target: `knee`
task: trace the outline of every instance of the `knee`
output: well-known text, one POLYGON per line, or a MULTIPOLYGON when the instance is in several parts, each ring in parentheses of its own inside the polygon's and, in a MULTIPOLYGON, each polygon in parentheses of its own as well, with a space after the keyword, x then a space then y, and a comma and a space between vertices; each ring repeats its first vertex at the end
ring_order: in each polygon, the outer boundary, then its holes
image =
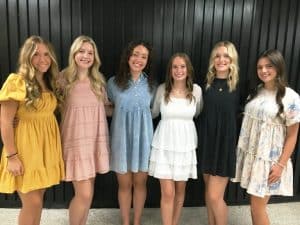
POLYGON ((126 182, 120 182, 118 183, 118 187, 119 191, 131 191, 133 186, 133 185, 132 181, 128 181, 126 182))
POLYGON ((147 179, 140 179, 138 180, 134 180, 133 185, 134 189, 146 189, 146 185, 147 179))
POLYGON ((93 192, 91 191, 80 191, 82 192, 77 192, 75 195, 75 196, 78 200, 79 198, 81 202, 87 203, 91 203, 91 202, 93 198, 93 192))
POLYGON ((41 209, 43 206, 43 197, 39 196, 31 196, 29 200, 29 198, 25 200, 22 201, 22 203, 23 207, 30 208, 41 209))
POLYGON ((169 202, 174 200, 175 196, 175 190, 170 188, 166 189, 162 189, 161 192, 161 199, 166 202, 169 202))
POLYGON ((213 205, 216 204, 221 200, 223 201, 223 200, 222 196, 220 196, 217 194, 213 192, 207 192, 206 195, 206 199, 209 203, 213 205))

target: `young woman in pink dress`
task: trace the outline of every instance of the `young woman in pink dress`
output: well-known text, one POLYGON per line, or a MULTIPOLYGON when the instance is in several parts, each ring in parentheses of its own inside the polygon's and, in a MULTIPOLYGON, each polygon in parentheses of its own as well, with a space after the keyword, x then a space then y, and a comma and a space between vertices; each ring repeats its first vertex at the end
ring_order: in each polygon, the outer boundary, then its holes
POLYGON ((66 181, 72 181, 74 189, 75 195, 71 201, 69 208, 69 219, 71 225, 82 225, 86 223, 90 206, 93 198, 95 177, 97 173, 103 174, 109 171, 109 147, 108 143, 109 135, 104 104, 107 98, 105 88, 105 80, 103 76, 99 71, 101 63, 95 42, 89 37, 85 36, 79 36, 73 43, 70 49, 69 58, 69 66, 62 71, 57 83, 60 91, 60 104, 62 112, 61 131, 63 152, 66 169, 66 181))

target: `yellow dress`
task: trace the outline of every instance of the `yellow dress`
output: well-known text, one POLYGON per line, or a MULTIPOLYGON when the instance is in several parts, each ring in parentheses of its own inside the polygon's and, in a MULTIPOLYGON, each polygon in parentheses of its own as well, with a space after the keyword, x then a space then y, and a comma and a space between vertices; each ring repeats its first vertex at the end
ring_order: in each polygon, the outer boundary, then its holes
POLYGON ((0 193, 12 193, 15 191, 26 193, 30 191, 49 187, 59 183, 64 177, 64 165, 62 157, 61 142, 57 122, 54 113, 57 102, 56 98, 52 92, 43 92, 41 97, 35 104, 35 109, 26 107, 24 99, 26 95, 25 82, 22 76, 15 74, 10 74, 3 86, 0 92, 0 101, 13 100, 20 102, 17 112, 17 116, 19 120, 17 127, 15 129, 15 141, 18 155, 24 166, 24 175, 15 177, 5 169, 7 165, 6 151, 4 145, 0 165, 0 193))

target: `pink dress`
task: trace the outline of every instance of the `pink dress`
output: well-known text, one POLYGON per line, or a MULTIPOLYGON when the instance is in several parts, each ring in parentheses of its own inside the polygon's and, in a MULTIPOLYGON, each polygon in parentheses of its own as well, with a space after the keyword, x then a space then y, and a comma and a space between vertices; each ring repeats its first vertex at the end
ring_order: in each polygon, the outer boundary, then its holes
POLYGON ((109 135, 105 111, 103 101, 99 101, 91 89, 89 80, 85 81, 77 81, 70 91, 65 101, 64 110, 62 117, 61 128, 62 143, 66 172, 66 181, 75 181, 86 180, 95 177, 97 173, 105 173, 109 171, 109 135))

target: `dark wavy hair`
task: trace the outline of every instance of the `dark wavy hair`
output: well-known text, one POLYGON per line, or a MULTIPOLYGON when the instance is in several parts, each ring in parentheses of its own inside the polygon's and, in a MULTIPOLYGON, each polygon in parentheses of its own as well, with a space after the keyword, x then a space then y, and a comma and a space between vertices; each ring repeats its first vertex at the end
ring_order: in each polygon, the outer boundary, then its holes
POLYGON ((133 52, 134 48, 140 45, 144 46, 148 51, 149 53, 147 63, 143 71, 146 75, 148 80, 149 90, 153 90, 154 85, 153 72, 153 49, 151 45, 144 41, 140 40, 138 41, 133 41, 129 43, 125 49, 124 49, 121 57, 119 69, 115 78, 116 85, 120 88, 120 89, 125 90, 129 87, 129 82, 128 82, 131 78, 130 70, 128 62, 130 57, 131 57, 133 52))
POLYGON ((172 55, 168 63, 167 67, 167 71, 165 85, 165 94, 164 99, 165 97, 165 102, 169 102, 170 98, 170 94, 172 90, 173 86, 173 81, 174 83, 172 76, 172 67, 174 59, 178 57, 184 60, 187 70, 187 76, 186 83, 187 93, 186 98, 190 100, 191 102, 193 99, 193 84, 194 70, 192 64, 188 55, 184 53, 174 53, 176 54, 172 55))
MULTIPOLYGON (((262 53, 258 58, 257 62, 257 64, 259 60, 263 58, 267 58, 274 67, 275 67, 276 73, 275 85, 277 90, 276 97, 276 102, 279 107, 279 109, 277 115, 278 117, 283 112, 284 108, 282 101, 282 99, 285 95, 285 87, 287 87, 286 74, 285 65, 285 61, 280 51, 279 51, 275 49, 269 49, 262 53)), ((256 78, 254 82, 255 87, 251 90, 249 97, 247 100, 247 103, 257 96, 259 89, 264 86, 264 84, 260 79, 256 78)))

